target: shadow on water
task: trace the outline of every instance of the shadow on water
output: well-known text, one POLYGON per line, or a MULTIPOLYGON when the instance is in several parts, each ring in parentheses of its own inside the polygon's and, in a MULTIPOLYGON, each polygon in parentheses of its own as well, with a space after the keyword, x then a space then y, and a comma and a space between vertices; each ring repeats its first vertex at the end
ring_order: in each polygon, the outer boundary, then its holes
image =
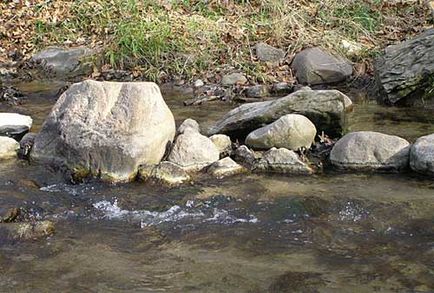
MULTIPOLYGON (((49 238, 37 241, 16 240, 0 223, 0 291, 19 292, 298 292, 432 292, 434 281, 434 185, 433 180, 407 175, 334 174, 306 177, 270 175, 244 175, 220 181, 209 178, 191 185, 170 189, 136 182, 125 185, 110 185, 91 182, 71 186, 54 170, 19 161, 0 164, 0 216, 13 207, 23 207, 39 220, 52 220, 57 232, 49 238)), ((431 131, 432 119, 407 113, 400 109, 387 110, 375 105, 357 105, 350 119, 350 130, 365 129, 397 133, 412 140, 431 131)), ((178 121, 188 117, 197 118, 204 126, 209 125, 232 106, 217 103, 190 108, 182 106, 182 99, 176 95, 164 94, 178 121)), ((34 116, 37 130, 55 100, 54 96, 32 89, 33 93, 21 110, 34 116)))

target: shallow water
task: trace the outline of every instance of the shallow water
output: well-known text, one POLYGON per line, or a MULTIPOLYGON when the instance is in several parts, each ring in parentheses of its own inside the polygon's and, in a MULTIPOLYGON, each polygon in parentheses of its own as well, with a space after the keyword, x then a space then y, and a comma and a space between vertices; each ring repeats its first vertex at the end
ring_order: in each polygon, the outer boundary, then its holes
MULTIPOLYGON (((91 182, 78 185, 68 185, 56 171, 16 161, 0 164, 0 216, 12 207, 24 207, 37 219, 47 219, 55 222, 56 232, 51 238, 35 241, 24 241, 11 238, 5 231, 5 224, 0 224, 0 292, 434 292, 434 183, 432 179, 420 178, 410 174, 398 175, 346 174, 329 173, 308 177, 261 175, 240 176, 222 181, 207 178, 194 184, 175 189, 167 189, 141 183, 110 185, 91 182)), ((372 104, 357 105, 349 118, 349 130, 375 130, 403 136, 411 140, 433 131, 433 116, 426 112, 383 108, 372 104)), ((164 94, 178 121, 188 117, 196 118, 206 127, 234 105, 217 103, 190 108, 182 107, 183 98, 176 94, 164 94)), ((43 91, 28 84, 31 97, 25 104, 14 109, 34 116, 37 130, 55 100, 55 90, 48 85, 43 91)))

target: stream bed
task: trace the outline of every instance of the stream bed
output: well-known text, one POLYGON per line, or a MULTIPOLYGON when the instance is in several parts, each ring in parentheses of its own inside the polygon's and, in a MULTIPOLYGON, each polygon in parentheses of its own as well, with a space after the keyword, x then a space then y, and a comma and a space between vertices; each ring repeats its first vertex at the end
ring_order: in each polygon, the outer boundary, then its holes
MULTIPOLYGON (((47 239, 22 241, 8 237, 7 232, 0 223, 0 292, 286 292, 434 292, 434 180, 412 174, 344 174, 331 171, 315 176, 243 175, 221 180, 205 178, 190 185, 172 189, 136 182, 129 184, 112 185, 93 182, 71 185, 55 170, 21 161, 9 161, 0 163, 0 216, 13 207, 23 207, 38 220, 49 220, 55 223, 55 234, 47 239)), ((428 110, 382 107, 370 102, 357 104, 348 118, 348 131, 373 130, 401 136, 412 142, 419 136, 434 133, 434 111, 428 110)), ((31 115, 34 120, 33 131, 37 131, 54 103, 61 83, 30 83, 17 86, 30 97, 22 106, 0 106, 0 110, 31 115)), ((184 107, 182 103, 186 98, 176 92, 162 93, 178 122, 190 117, 199 121, 202 127, 208 127, 234 106, 229 103, 210 103, 202 106, 184 107)))

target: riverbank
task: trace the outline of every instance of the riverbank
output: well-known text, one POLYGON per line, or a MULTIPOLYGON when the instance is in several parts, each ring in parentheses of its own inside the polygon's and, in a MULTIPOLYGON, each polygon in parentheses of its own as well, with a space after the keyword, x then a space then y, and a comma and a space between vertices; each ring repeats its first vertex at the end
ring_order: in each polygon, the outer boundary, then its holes
POLYGON ((430 11, 423 1, 395 1, 391 4, 380 1, 286 1, 278 0, 256 1, 142 1, 130 0, 126 2, 118 0, 106 1, 37 1, 23 3, 0 3, 0 36, 2 43, 0 54, 0 63, 24 65, 34 53, 48 46, 76 47, 85 45, 100 52, 92 61, 94 66, 92 77, 96 78, 113 70, 127 72, 137 79, 161 82, 174 81, 181 83, 202 79, 215 84, 225 73, 237 70, 245 73, 250 83, 294 82, 294 77, 288 65, 296 53, 306 47, 317 46, 346 57, 352 61, 358 74, 372 74, 370 59, 387 45, 399 42, 423 31, 430 23, 430 11), (260 41, 284 51, 284 58, 276 62, 261 62, 255 52, 255 46, 260 41))

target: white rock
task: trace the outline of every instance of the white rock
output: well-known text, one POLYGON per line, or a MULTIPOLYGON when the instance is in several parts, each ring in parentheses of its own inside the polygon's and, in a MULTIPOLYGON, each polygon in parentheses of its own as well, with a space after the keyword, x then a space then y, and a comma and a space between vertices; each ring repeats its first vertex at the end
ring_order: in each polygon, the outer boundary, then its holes
POLYGON ((232 149, 232 143, 230 137, 226 135, 220 134, 216 134, 212 136, 211 135, 210 139, 216 146, 220 153, 221 154, 226 154, 226 155, 230 154, 230 153, 232 149))
POLYGON ((410 152, 410 163, 411 169, 419 173, 430 175, 434 175, 434 134, 421 137, 412 145, 410 152))
POLYGON ((8 159, 17 157, 17 152, 19 148, 19 143, 13 139, 8 137, 0 136, 0 159, 8 159))
POLYGON ((247 172, 247 169, 240 165, 234 161, 229 157, 226 157, 214 163, 208 168, 207 172, 213 176, 217 178, 221 178, 243 173, 247 172))
POLYGON ((5 136, 5 135, 15 137, 19 137, 23 135, 31 129, 32 125, 32 117, 15 113, 0 113, 0 135, 5 136))

